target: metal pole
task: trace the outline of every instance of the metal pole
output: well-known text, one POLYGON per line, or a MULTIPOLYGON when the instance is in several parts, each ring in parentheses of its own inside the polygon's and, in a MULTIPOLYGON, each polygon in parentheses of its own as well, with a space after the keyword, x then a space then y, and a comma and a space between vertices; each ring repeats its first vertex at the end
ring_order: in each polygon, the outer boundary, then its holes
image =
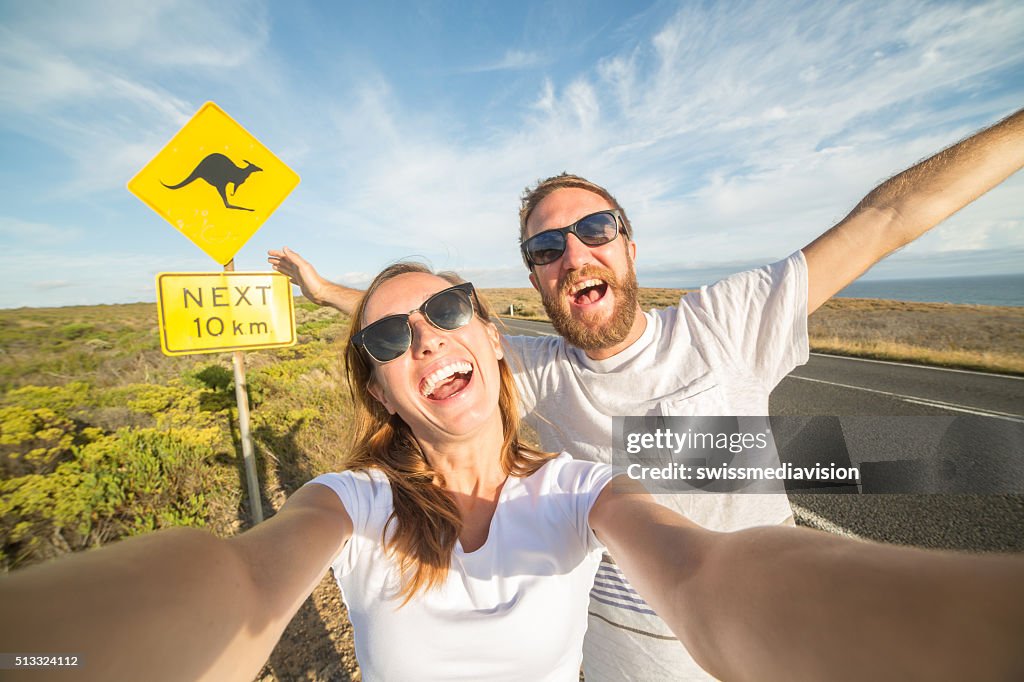
MULTIPOLYGON (((254 451, 250 429, 250 415, 246 379, 245 374, 244 353, 240 351, 233 351, 233 367, 236 399, 238 411, 240 435, 247 482, 251 516, 255 525, 263 521, 263 516, 254 455, 254 451)), ((234 272, 233 258, 225 267, 225 272, 234 272)))

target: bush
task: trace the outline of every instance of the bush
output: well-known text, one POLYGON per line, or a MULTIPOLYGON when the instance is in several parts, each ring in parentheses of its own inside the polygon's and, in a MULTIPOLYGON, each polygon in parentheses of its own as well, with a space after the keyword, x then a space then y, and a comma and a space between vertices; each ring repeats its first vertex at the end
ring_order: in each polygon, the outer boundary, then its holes
POLYGON ((119 538, 174 526, 207 526, 207 492, 232 488, 233 468, 214 464, 222 434, 200 429, 185 428, 172 431, 126 428, 71 449, 71 458, 48 473, 33 473, 0 482, 0 524, 4 539, 1 560, 5 569, 47 558, 61 552, 80 550, 119 538))

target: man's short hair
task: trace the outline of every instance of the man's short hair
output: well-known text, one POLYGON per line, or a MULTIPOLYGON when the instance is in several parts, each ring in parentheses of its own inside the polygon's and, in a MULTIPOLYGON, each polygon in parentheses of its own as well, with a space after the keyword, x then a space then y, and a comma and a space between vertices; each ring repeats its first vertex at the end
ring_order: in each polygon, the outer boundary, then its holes
POLYGON ((615 209, 619 211, 627 238, 632 242, 633 236, 631 224, 625 211, 612 194, 604 188, 579 176, 563 172, 559 175, 553 176, 541 181, 533 188, 527 187, 522 195, 519 215, 520 219, 520 244, 525 240, 527 222, 534 209, 547 196, 560 189, 569 188, 578 188, 589 191, 602 197, 615 209))

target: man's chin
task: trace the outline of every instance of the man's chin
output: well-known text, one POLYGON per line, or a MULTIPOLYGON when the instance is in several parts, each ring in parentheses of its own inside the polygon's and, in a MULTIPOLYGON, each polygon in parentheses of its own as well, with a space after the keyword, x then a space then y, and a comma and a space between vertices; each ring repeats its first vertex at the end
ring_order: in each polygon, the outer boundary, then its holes
POLYGON ((552 300, 542 295, 542 302, 554 328, 570 344, 588 352, 610 348, 622 342, 629 336, 638 308, 638 288, 631 261, 626 274, 620 283, 611 272, 594 274, 604 279, 608 286, 603 299, 595 306, 573 306, 564 298, 552 300))
POLYGON ((590 311, 570 311, 563 307, 559 310, 548 309, 548 314, 554 328, 568 343, 585 351, 599 350, 615 345, 625 339, 629 332, 628 325, 623 329, 621 324, 614 324, 614 310, 602 309, 590 311))

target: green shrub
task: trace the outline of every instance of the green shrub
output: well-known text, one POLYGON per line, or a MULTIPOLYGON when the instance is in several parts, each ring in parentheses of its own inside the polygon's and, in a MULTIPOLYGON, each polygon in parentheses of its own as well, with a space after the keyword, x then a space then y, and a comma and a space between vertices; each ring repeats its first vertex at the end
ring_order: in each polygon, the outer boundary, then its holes
POLYGON ((208 492, 232 491, 237 499, 237 475, 233 467, 214 462, 223 436, 214 429, 185 428, 171 431, 156 429, 123 429, 72 449, 72 459, 59 464, 51 474, 29 474, 0 482, 0 524, 4 539, 1 559, 5 569, 47 558, 64 551, 73 551, 96 545, 127 535, 135 535, 170 526, 206 526, 209 517, 208 492))

